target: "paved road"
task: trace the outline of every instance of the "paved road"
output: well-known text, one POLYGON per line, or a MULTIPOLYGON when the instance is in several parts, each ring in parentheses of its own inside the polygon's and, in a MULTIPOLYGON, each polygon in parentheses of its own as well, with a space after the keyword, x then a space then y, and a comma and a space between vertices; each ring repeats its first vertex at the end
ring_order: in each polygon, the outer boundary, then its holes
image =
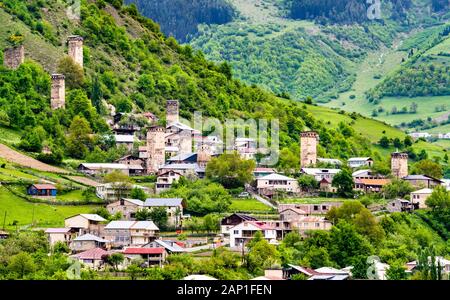
POLYGON ((256 199, 258 201, 274 209, 278 208, 277 207, 267 200, 255 193, 251 188, 247 188, 246 190, 250 193, 252 197, 256 199))

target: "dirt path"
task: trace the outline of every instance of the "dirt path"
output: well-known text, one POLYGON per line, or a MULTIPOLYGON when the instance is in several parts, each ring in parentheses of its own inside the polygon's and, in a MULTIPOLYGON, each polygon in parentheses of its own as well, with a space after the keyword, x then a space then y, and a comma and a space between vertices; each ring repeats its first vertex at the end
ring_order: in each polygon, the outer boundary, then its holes
POLYGON ((69 178, 74 181, 82 184, 94 187, 96 187, 101 184, 91 179, 85 177, 77 176, 67 176, 67 178, 69 178))
POLYGON ((69 172, 63 169, 51 166, 47 164, 41 162, 35 159, 20 153, 12 149, 5 145, 0 144, 0 157, 1 157, 13 163, 26 167, 34 169, 41 171, 57 173, 64 174, 68 174, 69 172))

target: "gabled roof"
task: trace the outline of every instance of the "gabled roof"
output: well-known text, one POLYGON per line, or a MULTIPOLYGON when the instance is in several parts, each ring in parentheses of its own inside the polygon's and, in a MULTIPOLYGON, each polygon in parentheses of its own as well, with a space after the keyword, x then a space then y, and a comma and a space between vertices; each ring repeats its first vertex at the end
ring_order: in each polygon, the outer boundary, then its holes
POLYGON ((78 214, 66 218, 66 220, 77 216, 80 216, 88 220, 93 221, 103 222, 107 220, 96 214, 78 214))
MULTIPOLYGON (((126 201, 138 206, 143 206, 144 204, 144 202, 143 201, 138 199, 122 198, 122 200, 126 201)), ((117 200, 116 202, 118 202, 117 200)))
POLYGON ((123 254, 136 254, 140 255, 157 254, 163 254, 165 250, 166 249, 161 247, 159 248, 126 248, 123 252, 123 254))
POLYGON ((179 154, 168 159, 168 161, 184 161, 192 157, 197 155, 197 153, 181 153, 183 154, 179 154))
POLYGON ((110 252, 104 250, 100 248, 94 248, 71 256, 80 259, 86 259, 101 260, 102 258, 102 256, 106 255, 110 252))
POLYGON ((37 189, 41 190, 43 189, 47 189, 56 190, 56 187, 54 185, 50 184, 35 184, 31 185, 33 186, 37 189))
POLYGON ((411 193, 418 194, 430 194, 434 191, 433 190, 428 188, 424 188, 416 191, 414 191, 411 193))
POLYGON ((144 201, 144 206, 149 207, 174 207, 182 205, 183 199, 181 198, 147 198, 145 202, 144 201))
POLYGON ((112 221, 104 227, 106 230, 123 229, 129 230, 132 229, 156 230, 160 229, 151 221, 112 221))
POLYGON ((382 186, 390 183, 392 181, 389 179, 357 179, 356 178, 355 183, 367 185, 373 185, 382 186))
POLYGON ((283 180, 292 181, 296 181, 296 179, 292 178, 279 174, 273 173, 259 178, 256 180, 283 180))
POLYGON ((45 233, 66 233, 70 232, 71 228, 50 228, 46 229, 45 233))
POLYGON ((275 170, 272 168, 256 167, 258 168, 255 168, 253 172, 256 173, 267 173, 267 172, 271 173, 275 173, 275 170))
POLYGON ((279 214, 281 214, 287 211, 289 211, 289 210, 294 212, 299 215, 307 215, 307 212, 303 210, 298 208, 290 207, 291 208, 286 208, 279 212, 279 214))
POLYGON ((177 244, 176 243, 172 243, 172 244, 168 241, 158 239, 153 241, 155 243, 166 249, 171 252, 185 252, 185 249, 177 244))
POLYGON ((336 174, 340 172, 342 170, 338 169, 332 169, 314 168, 302 168, 301 171, 309 175, 326 174, 336 174))
POLYGON ((217 279, 207 275, 191 275, 184 277, 183 280, 217 280, 217 279))
POLYGON ((289 267, 298 271, 308 276, 312 276, 314 275, 319 273, 310 268, 298 266, 290 264, 288 264, 289 267))
POLYGON ((89 234, 84 234, 74 239, 74 241, 95 241, 101 243, 106 243, 110 241, 101 238, 95 235, 89 234))
POLYGON ((317 158, 318 161, 321 162, 335 164, 342 164, 342 163, 339 159, 325 158, 317 158))
POLYGON ((372 158, 370 157, 351 157, 353 158, 349 158, 348 161, 349 162, 361 161, 365 161, 372 160, 372 158))
POLYGON ((251 216, 245 214, 239 213, 234 213, 229 216, 224 218, 229 218, 233 216, 234 215, 238 216, 241 219, 245 221, 257 221, 257 219, 251 216))
POLYGON ((408 175, 408 176, 401 178, 404 180, 433 180, 438 181, 442 183, 442 181, 440 180, 427 175, 408 175))
POLYGON ((114 135, 115 139, 116 142, 127 143, 133 143, 135 139, 134 136, 135 135, 114 135))
POLYGON ((365 169, 361 170, 358 170, 352 173, 352 177, 356 177, 361 175, 364 174, 369 173, 372 171, 369 169, 365 169))

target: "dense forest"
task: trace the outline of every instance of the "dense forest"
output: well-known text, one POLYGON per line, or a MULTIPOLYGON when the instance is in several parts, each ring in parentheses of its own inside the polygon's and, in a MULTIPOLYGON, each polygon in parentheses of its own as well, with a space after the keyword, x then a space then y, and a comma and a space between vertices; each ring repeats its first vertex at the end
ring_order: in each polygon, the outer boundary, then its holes
MULTIPOLYGON (((349 24, 352 23, 360 23, 369 21, 367 14, 371 4, 364 0, 292 0, 291 17, 298 19, 313 19, 322 22, 332 22, 349 24)), ((407 21, 409 11, 414 5, 413 0, 384 0, 381 4, 381 17, 388 15, 393 19, 399 21, 407 21)), ((448 1, 444 0, 432 0, 430 4, 434 12, 445 12, 445 9, 448 9, 448 1)))
POLYGON ((125 0, 126 4, 135 3, 140 11, 146 16, 158 22, 161 26, 161 30, 167 35, 172 35, 181 42, 187 41, 191 35, 197 33, 197 26, 200 24, 222 24, 230 22, 233 18, 235 14, 233 8, 227 1, 221 0, 160 0, 156 1, 140 0, 125 0))

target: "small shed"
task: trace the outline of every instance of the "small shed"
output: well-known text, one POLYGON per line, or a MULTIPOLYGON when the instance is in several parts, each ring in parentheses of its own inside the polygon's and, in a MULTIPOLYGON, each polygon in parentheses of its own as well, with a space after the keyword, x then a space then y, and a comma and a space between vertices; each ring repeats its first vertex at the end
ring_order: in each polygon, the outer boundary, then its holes
POLYGON ((29 186, 27 190, 27 194, 33 196, 52 197, 56 197, 57 193, 57 189, 54 185, 50 184, 34 184, 30 186, 29 186))

